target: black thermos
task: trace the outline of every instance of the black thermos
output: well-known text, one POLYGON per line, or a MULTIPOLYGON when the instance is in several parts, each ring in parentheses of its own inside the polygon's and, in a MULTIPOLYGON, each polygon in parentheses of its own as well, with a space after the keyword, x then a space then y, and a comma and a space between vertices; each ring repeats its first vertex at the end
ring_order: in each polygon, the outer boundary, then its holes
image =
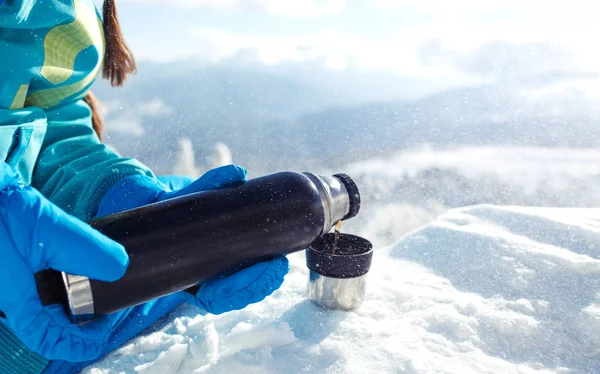
POLYGON ((320 176, 309 173, 281 172, 249 180, 236 187, 200 192, 92 220, 90 225, 124 246, 130 258, 130 264, 124 277, 114 282, 104 282, 50 270, 36 274, 39 291, 43 304, 60 303, 66 306, 72 319, 79 323, 179 291, 192 289, 200 282, 212 277, 232 273, 259 261, 306 249, 315 240, 328 232, 337 222, 356 216, 360 207, 360 195, 356 185, 348 175, 320 176))

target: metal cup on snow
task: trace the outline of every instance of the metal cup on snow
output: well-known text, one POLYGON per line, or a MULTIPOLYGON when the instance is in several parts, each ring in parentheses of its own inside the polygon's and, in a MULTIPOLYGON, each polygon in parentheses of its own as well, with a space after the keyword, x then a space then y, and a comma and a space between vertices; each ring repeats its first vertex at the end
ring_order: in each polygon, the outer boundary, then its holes
POLYGON ((366 239, 351 234, 339 234, 338 244, 335 245, 335 234, 328 233, 314 241, 306 251, 306 257, 307 265, 310 271, 308 286, 308 298, 314 303, 326 309, 350 310, 360 307, 366 295, 367 275, 371 265, 373 250, 372 244, 366 239))

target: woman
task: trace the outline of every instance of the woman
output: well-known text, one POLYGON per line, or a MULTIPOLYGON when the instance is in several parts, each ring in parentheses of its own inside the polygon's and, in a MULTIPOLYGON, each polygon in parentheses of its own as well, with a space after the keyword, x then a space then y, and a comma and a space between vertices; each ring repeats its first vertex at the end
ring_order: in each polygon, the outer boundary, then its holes
POLYGON ((0 373, 74 372, 136 335, 186 300, 208 313, 223 313, 262 300, 280 286, 289 267, 285 258, 262 263, 225 278, 203 283, 195 297, 182 292, 137 307, 113 314, 102 320, 81 326, 71 324, 60 305, 43 306, 37 294, 33 274, 43 269, 50 268, 108 281, 120 278, 126 270, 129 260, 122 246, 101 235, 82 222, 87 219, 202 190, 218 188, 245 180, 246 170, 233 164, 212 170, 183 188, 173 191, 138 160, 121 157, 102 143, 94 130, 100 123, 88 90, 100 72, 115 86, 122 85, 129 74, 135 71, 135 62, 121 35, 114 0, 105 0, 102 18, 91 0, 0 0, 0 155, 4 161, 0 171, 0 307, 0 373))

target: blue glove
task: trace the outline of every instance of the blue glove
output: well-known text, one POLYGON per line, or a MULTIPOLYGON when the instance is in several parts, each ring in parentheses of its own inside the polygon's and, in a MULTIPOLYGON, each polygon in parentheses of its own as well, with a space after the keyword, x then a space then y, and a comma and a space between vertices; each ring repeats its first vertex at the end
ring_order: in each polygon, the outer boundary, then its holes
MULTIPOLYGON (((289 269, 289 263, 286 257, 281 257, 254 265, 229 276, 207 280, 200 285, 195 295, 185 292, 178 293, 185 299, 208 313, 217 314, 245 308, 247 305, 261 301, 280 287, 289 269)), ((177 197, 196 192, 221 188, 232 187, 243 184, 246 179, 247 172, 244 168, 234 165, 229 165, 210 170, 198 179, 186 185, 186 181, 177 176, 171 177, 161 177, 162 181, 173 184, 186 186, 177 190, 172 190, 164 183, 156 179, 141 175, 129 177, 117 183, 106 195, 100 205, 98 216, 102 216, 177 197)))
POLYGON ((163 176, 157 176, 158 180, 163 183, 171 190, 177 190, 182 189, 192 183, 195 180, 192 178, 187 176, 171 175, 167 175, 163 176))
POLYGON ((34 273, 50 268, 103 281, 113 281, 123 276, 129 263, 129 259, 123 247, 79 220, 69 215, 51 203, 36 190, 18 183, 19 174, 4 162, 0 168, 0 308, 6 317, 0 319, 27 347, 46 358, 73 361, 81 361, 98 357, 106 345, 114 320, 108 317, 80 326, 71 324, 61 305, 43 306, 37 292, 34 273))
POLYGON ((178 186, 187 184, 185 178, 177 176, 160 177, 161 180, 142 175, 136 175, 128 177, 120 181, 107 192, 99 206, 97 216, 103 216, 139 207, 145 205, 201 191, 237 186, 243 184, 246 179, 247 172, 244 168, 234 165, 229 165, 210 170, 198 179, 180 189, 172 190, 167 184, 178 186))

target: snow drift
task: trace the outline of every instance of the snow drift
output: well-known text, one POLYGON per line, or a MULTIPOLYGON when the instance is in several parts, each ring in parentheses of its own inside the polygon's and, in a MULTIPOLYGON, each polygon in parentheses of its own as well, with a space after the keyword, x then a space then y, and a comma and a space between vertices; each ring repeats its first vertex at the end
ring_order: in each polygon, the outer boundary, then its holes
POLYGON ((377 243, 368 283, 367 299, 361 307, 353 312, 325 311, 306 300, 308 273, 303 252, 290 256, 292 267, 282 288, 259 304, 218 316, 202 316, 192 307, 184 305, 152 329, 83 371, 88 374, 129 373, 532 373, 600 373, 600 209, 593 208, 600 203, 600 152, 593 150, 569 150, 477 148, 452 151, 424 150, 400 154, 387 160, 373 160, 351 166, 347 171, 358 179, 368 204, 361 215, 366 219, 344 226, 345 231, 359 233, 377 243), (550 205, 555 202, 559 207, 538 207, 530 205, 550 205))
POLYGON ((292 268, 283 287, 264 302, 221 316, 198 316, 192 307, 182 307, 171 316, 168 322, 143 337, 139 337, 84 372, 91 374, 128 372, 149 373, 223 373, 227 372, 260 373, 398 373, 568 373, 595 372, 600 366, 600 209, 499 207, 483 205, 449 211, 432 223, 407 234, 395 245, 377 250, 369 277, 368 297, 360 309, 352 312, 324 311, 306 300, 307 271, 302 252, 291 256, 292 268))
POLYGON ((424 147, 391 155, 385 158, 373 159, 350 165, 341 169, 356 179, 361 191, 364 203, 360 214, 345 226, 372 240, 377 247, 394 244, 406 232, 426 224, 448 209, 482 204, 559 207, 600 207, 600 149, 574 149, 484 146, 439 150, 424 147))

